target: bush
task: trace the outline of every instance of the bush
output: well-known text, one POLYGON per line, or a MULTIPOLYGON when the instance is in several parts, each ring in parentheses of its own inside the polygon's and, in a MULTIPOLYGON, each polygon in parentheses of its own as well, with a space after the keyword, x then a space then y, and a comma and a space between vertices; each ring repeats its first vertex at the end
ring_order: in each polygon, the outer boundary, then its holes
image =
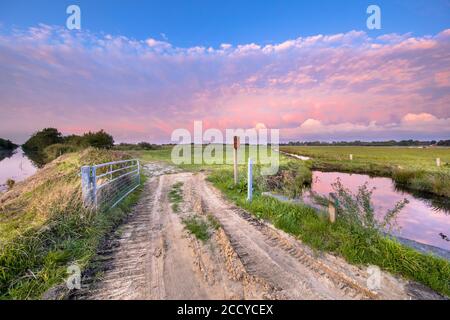
POLYGON ((137 144, 125 143, 119 143, 121 144, 115 146, 114 148, 118 150, 156 150, 161 149, 161 146, 155 144, 151 144, 147 142, 141 142, 137 144))
POLYGON ((10 190, 14 187, 15 183, 15 180, 11 179, 7 179, 6 184, 8 188, 8 190, 10 190))
POLYGON ((73 145, 71 146, 85 147, 87 146, 82 136, 74 135, 70 135, 65 137, 64 138, 64 144, 73 145))
POLYGON ((48 146, 58 143, 62 143, 63 139, 61 133, 57 129, 53 128, 46 128, 40 131, 39 131, 34 134, 27 140, 23 146, 23 148, 29 151, 35 152, 39 152, 44 150, 48 146))
POLYGON ((79 151, 81 147, 78 147, 74 145, 65 144, 57 143, 59 144, 54 144, 49 146, 44 149, 44 154, 47 161, 51 161, 66 153, 79 151))
POLYGON ((102 130, 92 133, 94 132, 89 132, 85 134, 84 134, 82 138, 85 145, 90 146, 97 148, 109 149, 113 147, 114 145, 114 141, 113 137, 102 129, 102 130))
POLYGON ((375 211, 371 200, 373 191, 375 189, 368 189, 367 182, 358 188, 357 194, 353 194, 347 189, 343 185, 339 178, 332 185, 335 192, 334 195, 337 209, 338 219, 342 221, 348 225, 361 230, 368 237, 374 234, 383 235, 384 232, 393 230, 396 225, 396 217, 408 202, 407 198, 395 204, 394 208, 387 211, 383 217, 382 221, 378 221, 375 216, 375 211))
POLYGON ((23 146, 24 151, 31 160, 40 167, 53 160, 65 153, 78 151, 84 148, 91 147, 102 149, 108 149, 112 148, 114 144, 114 138, 103 130, 96 132, 89 132, 81 136, 76 135, 62 136, 58 130, 53 128, 46 128, 34 134, 23 146))
POLYGON ((282 193, 292 198, 296 198, 302 194, 304 187, 309 186, 312 181, 312 173, 310 169, 306 166, 298 162, 289 162, 285 165, 282 165, 276 176, 261 177, 262 181, 257 182, 263 186, 269 191, 274 191, 282 193))
POLYGON ((13 143, 9 140, 7 140, 0 138, 0 150, 13 150, 18 147, 17 145, 13 143))

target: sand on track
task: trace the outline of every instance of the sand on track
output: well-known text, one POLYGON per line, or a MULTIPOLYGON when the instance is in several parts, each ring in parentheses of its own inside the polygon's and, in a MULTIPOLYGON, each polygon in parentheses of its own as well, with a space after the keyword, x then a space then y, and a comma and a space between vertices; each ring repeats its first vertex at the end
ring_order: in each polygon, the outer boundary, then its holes
POLYGON ((108 246, 99 251, 94 262, 100 266, 100 272, 83 277, 81 289, 72 296, 76 299, 440 299, 439 295, 420 285, 382 272, 380 290, 372 291, 367 287, 369 275, 366 269, 350 265, 340 258, 327 254, 314 252, 295 238, 254 217, 229 202, 207 181, 202 173, 179 172, 175 169, 162 164, 153 163, 144 167, 149 176, 142 196, 129 220, 120 228, 120 232, 110 240, 108 246), (185 229, 182 219, 194 216, 206 220, 211 215, 220 225, 216 228, 210 228, 211 237, 205 242, 199 240, 185 229), (173 211, 168 194, 176 182, 182 182, 183 199, 178 212, 173 211))

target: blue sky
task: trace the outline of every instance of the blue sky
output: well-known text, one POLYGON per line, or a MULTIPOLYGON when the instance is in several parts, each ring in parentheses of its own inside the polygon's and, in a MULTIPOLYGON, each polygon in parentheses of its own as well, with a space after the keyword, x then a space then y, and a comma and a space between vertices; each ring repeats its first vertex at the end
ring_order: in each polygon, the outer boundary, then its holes
POLYGON ((1 0, 0 5, 0 22, 7 27, 27 28, 42 23, 49 25, 65 25, 66 16, 65 9, 69 4, 78 4, 82 11, 82 28, 96 33, 103 32, 114 35, 122 35, 135 39, 144 40, 150 37, 160 40, 168 40, 172 45, 180 47, 205 46, 217 47, 222 43, 238 44, 253 43, 263 44, 276 43, 295 38, 320 34, 334 34, 356 30, 366 30, 370 36, 388 33, 404 33, 411 32, 415 35, 435 34, 449 26, 450 16, 450 0, 416 0, 412 1, 398 0, 379 1, 353 0, 296 1, 212 0, 173 1, 169 0, 136 1, 100 0, 77 1, 53 0, 21 0, 9 1, 1 0), (370 31, 366 29, 366 9, 369 4, 378 4, 382 11, 382 31, 370 31))
POLYGON ((58 127, 64 134, 79 133, 104 129, 113 134, 117 142, 170 142, 171 133, 177 128, 191 128, 194 121, 202 120, 205 128, 279 128, 281 140, 325 140, 449 139, 450 133, 450 0, 375 1, 234 1, 130 1, 104 0, 74 1, 0 0, 0 137, 22 143, 34 132, 45 127, 58 127), (374 31, 366 29, 367 7, 370 3, 381 6, 382 30, 374 31), (66 28, 66 7, 77 3, 82 11, 80 31, 66 28))

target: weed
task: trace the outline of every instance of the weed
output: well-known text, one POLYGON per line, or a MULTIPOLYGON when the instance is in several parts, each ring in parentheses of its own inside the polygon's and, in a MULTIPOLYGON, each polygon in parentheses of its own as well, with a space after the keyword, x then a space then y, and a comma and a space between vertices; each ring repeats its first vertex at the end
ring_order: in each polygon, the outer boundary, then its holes
POLYGON ((180 209, 179 206, 182 201, 183 201, 182 188, 183 184, 182 182, 178 182, 174 184, 169 192, 168 197, 169 195, 169 200, 172 204, 172 208, 173 212, 178 213, 180 209))
POLYGON ((221 226, 219 221, 211 214, 208 214, 207 217, 208 221, 210 225, 214 230, 218 230, 220 227, 221 226))
POLYGON ((198 239, 204 242, 205 242, 210 238, 209 225, 206 221, 199 217, 195 216, 191 216, 182 220, 185 225, 185 228, 198 239))
POLYGON ((6 184, 6 185, 8 188, 8 190, 11 190, 14 186, 16 182, 14 181, 16 180, 11 179, 7 179, 6 184))

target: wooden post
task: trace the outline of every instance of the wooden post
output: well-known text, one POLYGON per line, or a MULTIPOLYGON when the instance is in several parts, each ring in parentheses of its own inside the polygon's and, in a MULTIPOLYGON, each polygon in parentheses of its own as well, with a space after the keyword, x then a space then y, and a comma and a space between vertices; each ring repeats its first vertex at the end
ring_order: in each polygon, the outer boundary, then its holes
POLYGON ((441 163, 440 158, 437 158, 436 160, 436 164, 439 168, 441 165, 441 163))
POLYGON ((334 193, 330 193, 330 198, 328 206, 329 221, 332 223, 335 223, 336 219, 336 210, 337 200, 334 193))
POLYGON ((238 136, 234 136, 233 147, 234 165, 234 184, 237 185, 238 181, 238 172, 237 155, 237 151, 240 145, 240 140, 238 136))
POLYGON ((336 219, 336 209, 334 203, 335 202, 330 201, 329 203, 328 210, 329 215, 329 219, 331 223, 334 223, 336 219))
POLYGON ((250 157, 248 160, 248 177, 247 186, 248 184, 247 193, 247 201, 251 202, 252 200, 252 160, 250 157))
POLYGON ((353 159, 353 154, 350 154, 349 157, 352 162, 353 159))

